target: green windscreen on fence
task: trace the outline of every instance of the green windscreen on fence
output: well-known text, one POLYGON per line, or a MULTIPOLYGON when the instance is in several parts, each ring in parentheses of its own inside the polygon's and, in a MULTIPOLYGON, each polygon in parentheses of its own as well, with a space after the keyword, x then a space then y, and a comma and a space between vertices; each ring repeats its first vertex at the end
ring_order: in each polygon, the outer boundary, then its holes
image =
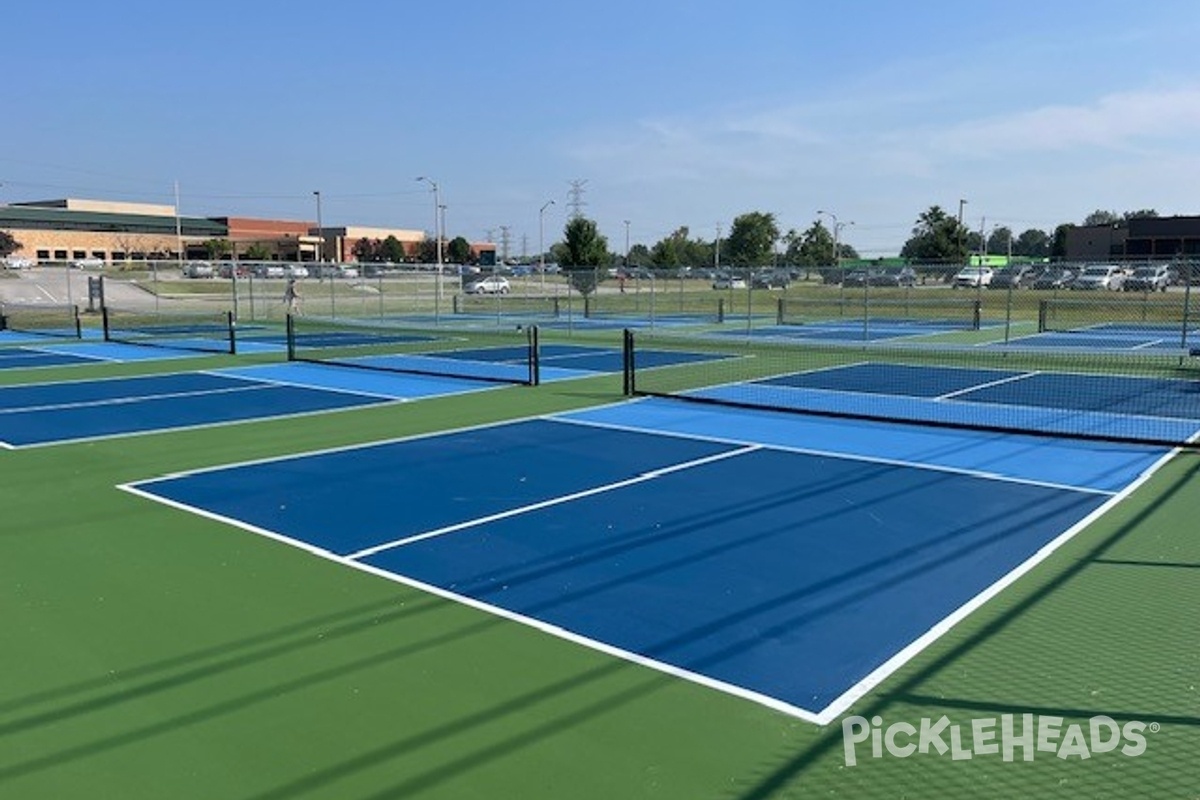
POLYGON ((626 331, 626 390, 630 395, 670 397, 692 402, 843 418, 1177 446, 1196 446, 1200 423, 1200 350, 1170 348, 1130 350, 1041 346, 936 344, 907 341, 786 341, 732 337, 705 337, 626 331), (664 367, 659 352, 668 348, 696 354, 696 358, 664 367), (639 365, 639 353, 653 352, 639 365))
POLYGON ((9 331, 55 337, 74 338, 81 338, 81 328, 78 310, 74 305, 58 304, 47 304, 5 303, 0 308, 0 329, 9 331))
POLYGON ((515 326, 511 328, 457 329, 445 326, 421 326, 377 320, 353 320, 290 316, 288 320, 287 344, 289 360, 406 374, 459 378, 495 383, 535 385, 539 382, 537 328, 532 326, 515 326))

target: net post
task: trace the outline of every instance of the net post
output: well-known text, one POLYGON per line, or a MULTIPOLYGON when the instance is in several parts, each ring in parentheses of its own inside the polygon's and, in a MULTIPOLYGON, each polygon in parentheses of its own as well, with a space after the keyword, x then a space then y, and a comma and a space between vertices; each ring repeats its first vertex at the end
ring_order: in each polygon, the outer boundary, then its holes
POLYGON ((556 295, 553 299, 553 317, 556 319, 560 317, 560 299, 556 295))
POLYGON ((528 327, 529 367, 529 386, 540 386, 540 360, 539 329, 537 325, 532 325, 528 327))
POLYGON ((1038 311, 1038 332, 1042 333, 1047 331, 1047 319, 1048 305, 1049 301, 1045 299, 1041 299, 1039 302, 1038 311))
POLYGON ((785 298, 780 297, 777 299, 776 320, 776 325, 781 326, 784 324, 785 312, 785 298))
POLYGON ((460 307, 460 297, 457 293, 452 296, 452 313, 456 315, 463 313, 460 307))
POLYGON ((584 295, 584 308, 583 312, 584 318, 591 318, 591 302, 590 295, 584 295))
POLYGON ((292 314, 288 313, 286 317, 286 337, 287 361, 296 361, 296 347, 294 318, 292 314))
POLYGON ((75 334, 75 338, 82 339, 82 328, 79 309, 78 306, 71 306, 71 309, 75 334))
POLYGON ((0 331, 8 330, 9 328, 8 318, 6 313, 3 308, 2 304, 0 304, 0 331))
POLYGON ((717 323, 725 323, 725 313, 724 298, 718 298, 717 311, 717 323))
POLYGON ((228 329, 229 348, 229 352, 232 356, 237 354, 236 341, 236 325, 234 315, 232 311, 226 311, 226 321, 228 329))
POLYGON ((972 330, 980 330, 982 326, 981 321, 982 300, 978 299, 973 300, 972 313, 972 330))
POLYGON ((107 305, 102 305, 101 310, 103 336, 103 340, 107 342, 111 341, 110 327, 109 310, 107 305))
POLYGON ((626 397, 633 396, 635 392, 634 343, 634 335, 631 329, 626 328, 623 332, 623 392, 626 397))

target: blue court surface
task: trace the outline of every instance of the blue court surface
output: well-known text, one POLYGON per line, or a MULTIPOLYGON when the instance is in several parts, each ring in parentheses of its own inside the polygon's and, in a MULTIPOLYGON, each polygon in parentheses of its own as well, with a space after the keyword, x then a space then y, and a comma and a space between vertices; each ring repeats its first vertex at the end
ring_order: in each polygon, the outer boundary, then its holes
POLYGON ((1200 380, 1130 377, 1112 375, 924 366, 866 362, 767 378, 756 381, 703 388, 689 393, 695 397, 825 413, 894 418, 901 420, 998 427, 1063 434, 1082 433, 1105 437, 1183 442, 1200 433, 1200 380))
MULTIPOLYGON (((1181 330, 1159 329, 1148 327, 1110 325, 1065 332, 1044 332, 1010 339, 1009 344, 1025 347, 1064 349, 1127 350, 1182 350, 1200 346, 1200 332, 1191 331, 1185 336, 1181 330)), ((1004 346, 1003 342, 992 346, 1004 346)))
POLYGON ((123 487, 135 494, 223 520, 355 568, 422 588, 583 644, 824 725, 959 620, 1044 557, 1164 461, 1167 450, 828 420, 649 399, 568 414, 166 477, 123 487))
POLYGON ((19 385, 0 387, 0 446, 14 448, 290 416, 472 392, 492 387, 476 381, 428 376, 381 374, 309 364, 279 364, 213 371, 19 385))
MULTIPOLYGON (((526 376, 529 352, 525 345, 438 350, 425 354, 372 355, 343 358, 341 362, 382 369, 434 370, 451 374, 473 375, 496 379, 521 380, 526 376)), ((539 348, 541 381, 564 380, 588 376, 592 374, 620 372, 623 368, 623 352, 618 348, 562 344, 541 344, 539 348)), ((711 360, 728 357, 696 352, 646 349, 637 351, 638 368, 650 368, 711 360)))
POLYGON ((30 338, 4 331, 0 333, 0 369, 19 369, 70 366, 93 363, 142 361, 194 357, 197 353, 184 349, 179 349, 99 341, 40 338, 31 342, 30 338))
POLYGON ((930 321, 926 322, 887 319, 873 320, 865 326, 861 319, 854 321, 821 321, 803 324, 769 325, 749 328, 732 326, 727 329, 715 332, 719 335, 823 341, 881 341, 966 330, 968 326, 962 323, 930 321))

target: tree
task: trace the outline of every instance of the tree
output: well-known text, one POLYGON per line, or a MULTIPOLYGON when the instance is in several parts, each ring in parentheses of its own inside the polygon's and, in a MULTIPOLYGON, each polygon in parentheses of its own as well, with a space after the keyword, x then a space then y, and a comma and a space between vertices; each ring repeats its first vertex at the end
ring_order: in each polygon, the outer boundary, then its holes
POLYGON ((1068 223, 1057 225, 1054 232, 1050 255, 1055 259, 1065 259, 1067 252, 1067 241, 1068 232, 1075 227, 1072 223, 1068 223))
POLYGON ((227 239, 214 238, 204 241, 203 245, 206 255, 209 260, 216 260, 224 258, 230 254, 232 250, 231 244, 227 239))
POLYGON ((1050 235, 1044 231, 1035 229, 1027 229, 1020 234, 1013 243, 1013 255, 1018 256, 1036 258, 1044 258, 1050 255, 1051 244, 1050 235))
POLYGON ((689 238, 690 231, 687 226, 682 226, 654 245, 649 254, 650 262, 655 266, 667 268, 677 268, 685 266, 699 266, 713 263, 713 243, 689 238))
POLYGON ((1126 222, 1133 219, 1137 219, 1156 218, 1160 216, 1155 209, 1139 209, 1141 210, 1127 211, 1122 215, 1122 219, 1126 222))
POLYGON ((920 215, 909 239, 901 249, 901 256, 913 260, 958 263, 966 261, 968 232, 965 227, 938 205, 934 205, 920 215))
POLYGON ((650 250, 643 244, 635 244, 630 248, 628 257, 630 265, 644 265, 652 263, 650 250))
POLYGON ((368 263, 376 263, 383 260, 380 254, 380 248, 381 244, 379 240, 363 237, 356 241, 352 248, 352 253, 359 262, 368 263))
POLYGON ((1121 221, 1121 216, 1115 212, 1097 209, 1085 217, 1082 223, 1083 226, 1097 226, 1110 225, 1121 221))
POLYGON ((818 220, 804 232, 789 231, 784 238, 787 247, 785 257, 786 263, 809 267, 813 267, 831 265, 835 263, 835 247, 832 233, 818 220))
MULTIPOLYGON (((379 250, 379 256, 382 261, 392 263, 400 263, 404 261, 406 257, 406 251, 403 243, 398 240, 394 235, 390 235, 380 243, 379 250)), ((436 258, 431 258, 427 261, 434 261, 436 258)), ((422 254, 422 260, 426 260, 423 258, 424 252, 422 254)))
POLYGON ((996 226, 987 238, 986 247, 986 253, 992 255, 1003 255, 1007 254, 1013 241, 1013 231, 1008 226, 996 226))
POLYGON ((24 246, 19 242, 7 231, 0 231, 0 257, 7 257, 24 246))
POLYGON ((773 213, 751 212, 739 216, 733 220, 729 236, 725 243, 726 260, 737 266, 751 266, 768 265, 772 263, 775 242, 779 239, 779 230, 773 213))
POLYGON ((447 243, 446 250, 447 257, 450 263, 459 264, 466 264, 471 260, 472 254, 470 244, 464 237, 458 236, 447 243))
POLYGON ((271 251, 262 243, 257 242, 250 245, 243 254, 243 259, 251 261, 265 261, 271 259, 271 251))
POLYGON ((584 217, 574 217, 565 226, 562 255, 560 262, 567 275, 568 280, 575 289, 585 296, 594 291, 601 277, 599 267, 609 262, 610 258, 606 238, 600 234, 594 221, 584 217))

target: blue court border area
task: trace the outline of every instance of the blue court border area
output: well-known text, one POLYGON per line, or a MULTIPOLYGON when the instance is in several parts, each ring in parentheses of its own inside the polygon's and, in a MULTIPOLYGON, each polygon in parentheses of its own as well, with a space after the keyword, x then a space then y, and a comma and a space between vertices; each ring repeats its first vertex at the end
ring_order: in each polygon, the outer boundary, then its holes
POLYGON ((175 475, 121 487, 130 492, 298 546, 324 558, 420 588, 816 723, 828 724, 880 681, 1146 479, 1169 455, 1167 449, 1046 440, 873 423, 851 423, 648 399, 563 415, 175 475))
POLYGON ((141 376, 0 386, 0 446, 8 449, 75 442, 122 435, 143 434, 239 422, 248 422, 415 400, 492 389, 495 385, 448 377, 370 373, 327 366, 291 363, 226 369, 209 372, 183 372, 141 376))

